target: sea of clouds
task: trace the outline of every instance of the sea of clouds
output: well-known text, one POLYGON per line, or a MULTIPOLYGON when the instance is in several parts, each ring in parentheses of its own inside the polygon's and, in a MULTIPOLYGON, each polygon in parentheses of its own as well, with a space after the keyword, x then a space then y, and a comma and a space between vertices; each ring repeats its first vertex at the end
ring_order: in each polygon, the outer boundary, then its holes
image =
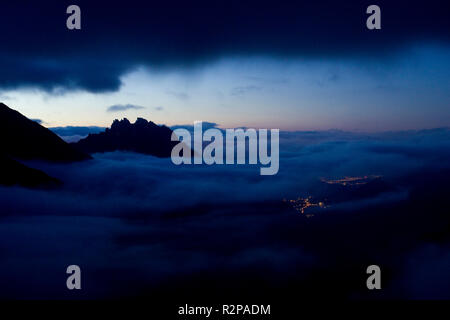
MULTIPOLYGON (((276 176, 259 176, 259 165, 205 165, 175 166, 170 160, 126 152, 94 154, 94 160, 70 164, 26 163, 64 181, 60 190, 36 190, 17 187, 0 187, 0 296, 26 298, 74 298, 65 288, 65 268, 71 264, 79 264, 83 271, 84 290, 75 297, 91 298, 132 296, 142 294, 157 286, 173 285, 174 279, 193 279, 200 274, 242 277, 248 279, 247 272, 269 287, 289 283, 287 275, 302 274, 296 281, 317 277, 317 270, 335 269, 345 274, 348 270, 340 268, 338 262, 344 256, 357 265, 369 258, 364 248, 364 241, 378 250, 380 246, 367 238, 363 231, 369 221, 378 221, 371 208, 405 202, 409 199, 411 190, 418 184, 409 178, 427 170, 447 172, 450 162, 450 129, 374 134, 359 134, 336 131, 314 132, 283 132, 280 136, 280 170, 276 176), (389 191, 363 199, 347 200, 335 208, 336 212, 308 220, 284 205, 281 200, 316 194, 324 187, 319 178, 335 178, 378 174, 390 186, 389 191), (360 245, 338 242, 346 236, 359 237, 360 245), (353 220, 367 208, 367 220, 353 220)), ((447 296, 448 292, 443 285, 449 282, 450 276, 435 282, 434 290, 424 283, 405 288, 406 278, 412 274, 425 272, 431 260, 439 271, 449 265, 449 255, 439 255, 444 244, 432 244, 417 240, 417 235, 412 232, 410 244, 406 245, 403 258, 394 259, 391 251, 374 251, 381 261, 389 261, 399 273, 392 281, 391 295, 410 297, 447 296), (418 262, 407 264, 411 258, 418 262)), ((386 231, 388 241, 396 242, 395 232, 386 231)), ((380 218, 387 227, 390 221, 380 212, 380 218)), ((398 226, 397 218, 392 216, 391 226, 398 226)), ((359 295, 349 288, 348 296, 359 295)))

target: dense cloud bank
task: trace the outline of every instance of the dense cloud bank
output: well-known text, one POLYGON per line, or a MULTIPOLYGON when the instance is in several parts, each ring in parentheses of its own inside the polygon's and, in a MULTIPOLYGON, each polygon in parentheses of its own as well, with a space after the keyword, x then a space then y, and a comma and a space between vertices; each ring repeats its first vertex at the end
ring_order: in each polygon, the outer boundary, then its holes
POLYGON ((131 0, 126 5, 109 1, 77 1, 82 11, 81 30, 69 31, 66 27, 66 10, 70 3, 42 0, 38 2, 17 2, 5 1, 0 4, 0 12, 4 13, 0 25, 0 38, 2 42, 2 50, 0 54, 0 88, 37 87, 50 91, 58 91, 83 89, 92 92, 114 91, 120 89, 122 76, 142 65, 156 70, 171 69, 183 70, 204 65, 221 58, 253 56, 266 56, 282 60, 293 58, 309 59, 338 58, 369 61, 375 58, 386 62, 402 50, 408 50, 412 45, 434 43, 449 45, 448 1, 441 0, 419 1, 377 1, 382 10, 382 29, 373 34, 365 27, 366 11, 369 4, 365 1, 350 1, 343 3, 328 0, 314 1, 279 1, 275 3, 267 1, 227 1, 221 2, 199 1, 168 1, 162 2, 131 0))
POLYGON ((385 272, 383 292, 375 297, 432 298, 450 298, 450 277, 446 272, 450 262, 447 252, 450 244, 448 206, 450 167, 450 130, 441 129, 428 131, 367 135, 333 131, 281 133, 280 172, 275 176, 259 176, 259 166, 174 166, 171 160, 120 152, 93 155, 95 160, 67 165, 31 164, 65 182, 61 190, 49 191, 2 187, 0 194, 0 297, 126 297, 152 294, 157 287, 162 294, 174 287, 180 295, 195 282, 196 288, 208 289, 209 295, 225 294, 238 288, 243 295, 247 292, 268 293, 298 286, 306 290, 296 294, 313 298, 322 295, 356 298, 369 297, 365 288, 365 266, 378 263, 385 272), (309 196, 326 196, 332 205, 308 219, 281 200, 309 196), (382 176, 380 183, 365 190, 328 186, 319 180, 365 175, 382 176), (80 294, 70 294, 64 290, 65 266, 78 263, 83 269, 85 288, 80 294))

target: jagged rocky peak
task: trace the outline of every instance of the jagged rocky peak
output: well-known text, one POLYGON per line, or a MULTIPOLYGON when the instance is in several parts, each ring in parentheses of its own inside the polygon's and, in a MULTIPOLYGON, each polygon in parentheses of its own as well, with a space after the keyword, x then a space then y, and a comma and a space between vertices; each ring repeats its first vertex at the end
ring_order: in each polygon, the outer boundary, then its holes
POLYGON ((121 120, 116 119, 114 120, 111 126, 111 130, 120 130, 124 128, 128 128, 132 126, 131 125, 130 121, 126 118, 125 118, 121 120))
POLYGON ((98 134, 90 134, 87 138, 83 139, 76 143, 76 147, 85 152, 91 153, 121 151, 129 151, 147 154, 159 157, 170 157, 171 151, 174 146, 177 142, 171 141, 172 130, 165 126, 160 126, 143 118, 138 118, 133 124, 126 118, 119 120, 114 120, 110 128, 98 134))
POLYGON ((141 118, 137 118, 136 123, 135 121, 135 126, 142 127, 144 127, 153 122, 150 122, 145 119, 141 118))
POLYGON ((117 120, 119 119, 114 120, 112 124, 110 129, 105 131, 110 130, 114 132, 118 132, 130 130, 134 129, 137 130, 159 127, 154 123, 143 118, 137 118, 137 119, 133 125, 127 118, 123 118, 122 120, 117 120))

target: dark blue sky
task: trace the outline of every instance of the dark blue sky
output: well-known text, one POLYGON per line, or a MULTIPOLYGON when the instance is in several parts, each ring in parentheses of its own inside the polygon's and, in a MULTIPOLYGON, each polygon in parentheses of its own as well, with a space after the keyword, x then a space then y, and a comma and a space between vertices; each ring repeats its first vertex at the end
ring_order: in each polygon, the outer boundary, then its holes
POLYGON ((167 1, 163 2, 130 0, 125 3, 106 1, 49 1, 0 3, 2 49, 0 53, 0 99, 35 118, 39 118, 51 125, 82 124, 107 125, 115 115, 104 111, 114 105, 133 105, 139 107, 123 110, 118 116, 143 116, 171 124, 196 120, 209 120, 224 125, 276 126, 284 129, 327 128, 362 129, 376 122, 369 130, 421 128, 449 125, 448 113, 450 18, 448 1, 344 1, 285 2, 245 1, 167 1), (82 31, 69 31, 66 27, 66 8, 71 4, 80 5, 82 13, 82 31), (367 6, 375 3, 381 7, 382 30, 370 31, 365 27, 367 6), (242 111, 239 118, 231 114, 242 111))

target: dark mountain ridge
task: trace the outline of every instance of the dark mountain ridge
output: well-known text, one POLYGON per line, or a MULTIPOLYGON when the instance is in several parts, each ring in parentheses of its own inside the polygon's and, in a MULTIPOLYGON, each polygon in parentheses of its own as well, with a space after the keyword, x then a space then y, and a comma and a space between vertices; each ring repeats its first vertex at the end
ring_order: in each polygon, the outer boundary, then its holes
POLYGON ((69 162, 86 160, 91 158, 90 156, 77 150, 67 143, 54 133, 48 129, 42 126, 38 123, 29 119, 18 112, 9 108, 4 104, 0 102, 0 119, 2 123, 0 127, 0 142, 1 152, 13 158, 24 159, 36 159, 54 162, 69 162))
POLYGON ((18 161, 21 160, 40 160, 52 162, 71 162, 91 159, 89 155, 79 151, 74 148, 52 132, 38 123, 29 119, 18 112, 12 109, 0 102, 0 184, 9 186, 16 185, 27 187, 52 187, 60 185, 60 181, 39 170, 30 168, 18 161))
POLYGON ((38 187, 51 188, 57 187, 61 185, 61 181, 52 177, 41 171, 36 169, 30 168, 4 155, 0 155, 0 169, 1 173, 0 178, 0 184, 8 186, 19 185, 25 187, 34 188, 38 187))
POLYGON ((123 120, 114 120, 110 128, 108 128, 103 132, 95 134, 90 134, 85 138, 74 144, 80 150, 87 153, 99 153, 117 151, 130 151, 154 156, 163 158, 170 157, 172 148, 179 142, 175 141, 171 141, 172 130, 164 125, 160 126, 152 122, 139 117, 133 125, 128 119, 124 118, 123 120))

